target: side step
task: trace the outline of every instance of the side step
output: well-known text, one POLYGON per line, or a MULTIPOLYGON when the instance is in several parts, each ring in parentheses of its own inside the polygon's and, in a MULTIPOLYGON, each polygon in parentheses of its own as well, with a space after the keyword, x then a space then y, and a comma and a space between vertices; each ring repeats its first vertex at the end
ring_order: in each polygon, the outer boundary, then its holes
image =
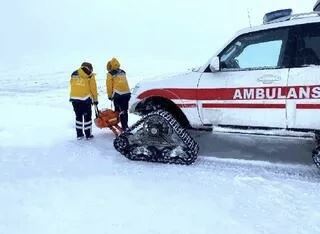
POLYGON ((242 129, 225 127, 221 127, 217 126, 218 127, 213 127, 212 130, 213 132, 222 133, 237 134, 250 135, 269 136, 282 137, 293 138, 297 138, 314 139, 315 135, 315 133, 311 131, 307 132, 301 131, 302 132, 283 129, 242 129))

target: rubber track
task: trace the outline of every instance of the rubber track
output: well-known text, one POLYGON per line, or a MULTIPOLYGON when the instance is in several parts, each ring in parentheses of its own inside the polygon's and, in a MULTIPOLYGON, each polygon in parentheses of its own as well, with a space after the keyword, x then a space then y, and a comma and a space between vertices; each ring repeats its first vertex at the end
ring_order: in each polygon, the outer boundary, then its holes
POLYGON ((128 132, 123 133, 114 140, 114 146, 116 149, 118 151, 127 158, 131 160, 138 161, 145 161, 163 163, 176 164, 189 165, 193 163, 197 158, 199 150, 199 145, 190 135, 169 112, 162 110, 158 110, 148 114, 143 117, 130 128, 131 130, 128 132), (138 155, 134 154, 132 148, 135 146, 131 144, 128 136, 132 135, 132 131, 138 128, 149 118, 154 116, 160 116, 172 129, 184 144, 186 155, 187 153, 188 157, 178 157, 180 156, 172 157, 165 157, 161 154, 158 154, 157 157, 149 157, 145 155, 141 154, 138 155), (119 142, 127 142, 120 147, 119 142))

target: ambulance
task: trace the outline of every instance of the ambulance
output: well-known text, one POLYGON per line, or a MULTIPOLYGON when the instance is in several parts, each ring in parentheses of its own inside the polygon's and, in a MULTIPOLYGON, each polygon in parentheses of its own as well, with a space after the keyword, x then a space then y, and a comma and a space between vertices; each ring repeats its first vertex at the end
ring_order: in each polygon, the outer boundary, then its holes
POLYGON ((316 137, 316 147, 313 153, 313 158, 317 166, 320 166, 319 138, 320 134, 320 87, 320 4, 318 0, 312 12, 299 14, 293 14, 291 9, 280 10, 268 13, 264 17, 262 25, 248 28, 241 30, 202 67, 193 71, 160 80, 142 81, 133 89, 130 104, 130 112, 142 115, 157 109, 163 109, 171 113, 180 124, 187 129, 211 129, 217 126, 246 129, 284 129, 292 131, 314 132, 316 137))

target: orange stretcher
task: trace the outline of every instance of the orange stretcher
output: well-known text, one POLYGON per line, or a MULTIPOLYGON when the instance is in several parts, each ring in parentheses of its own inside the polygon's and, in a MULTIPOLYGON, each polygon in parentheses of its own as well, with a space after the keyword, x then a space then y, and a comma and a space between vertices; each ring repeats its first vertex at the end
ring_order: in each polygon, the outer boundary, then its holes
POLYGON ((117 136, 123 132, 122 128, 119 125, 119 113, 114 111, 110 109, 104 109, 100 111, 96 105, 95 108, 96 117, 94 121, 95 125, 99 128, 108 128, 117 136))

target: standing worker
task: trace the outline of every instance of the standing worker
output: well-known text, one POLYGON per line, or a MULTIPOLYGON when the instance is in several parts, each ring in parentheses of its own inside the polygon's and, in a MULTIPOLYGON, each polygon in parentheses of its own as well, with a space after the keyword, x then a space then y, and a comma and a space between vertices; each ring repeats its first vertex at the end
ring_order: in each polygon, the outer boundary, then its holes
POLYGON ((70 85, 70 102, 72 102, 73 107, 76 117, 76 127, 77 139, 80 140, 85 136, 88 140, 93 138, 92 131, 92 113, 91 104, 98 105, 96 80, 95 79, 95 75, 93 72, 93 68, 91 63, 84 62, 79 69, 73 72, 71 76, 70 85))
POLYGON ((129 87, 127 80, 125 71, 121 70, 119 61, 115 58, 112 58, 107 64, 107 69, 108 73, 107 74, 106 85, 107 93, 109 100, 114 101, 115 111, 119 112, 120 120, 122 128, 124 131, 128 130, 128 110, 129 102, 131 95, 129 87))

